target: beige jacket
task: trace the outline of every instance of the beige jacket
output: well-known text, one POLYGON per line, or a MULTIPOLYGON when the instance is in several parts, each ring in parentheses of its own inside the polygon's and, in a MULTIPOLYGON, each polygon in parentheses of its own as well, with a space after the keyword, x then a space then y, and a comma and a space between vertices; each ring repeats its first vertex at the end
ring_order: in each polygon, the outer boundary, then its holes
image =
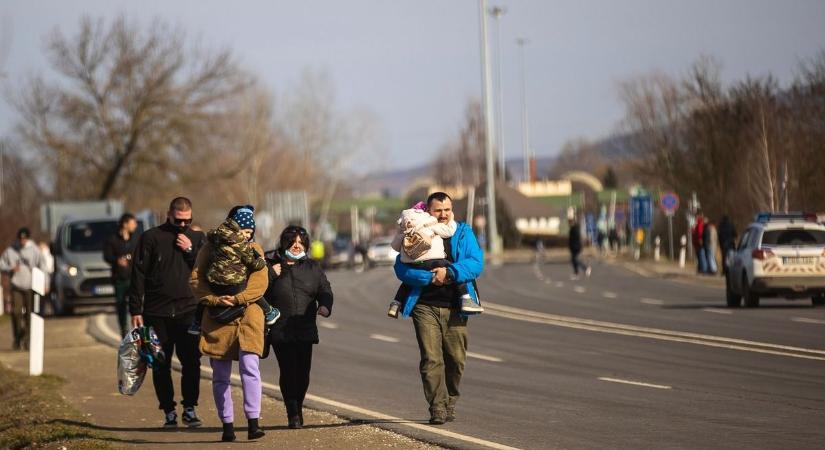
POLYGON ((414 209, 408 209, 403 211, 401 216, 398 221, 399 229, 391 244, 392 248, 400 253, 402 263, 411 263, 420 262, 437 259, 445 259, 446 256, 443 239, 452 237, 457 228, 456 221, 451 221, 446 224, 439 223, 437 219, 425 211, 414 209), (416 259, 410 258, 403 248, 404 233, 408 228, 418 230, 424 234, 431 238, 431 247, 429 251, 416 259))
MULTIPOLYGON (((236 296, 239 304, 247 304, 244 316, 228 324, 220 324, 211 319, 205 309, 202 319, 202 331, 199 348, 202 354, 209 357, 222 360, 239 360, 239 350, 254 353, 261 356, 264 349, 264 314, 261 308, 254 302, 263 296, 267 289, 269 280, 268 269, 265 265, 263 268, 250 274, 246 289, 236 296)), ((203 303, 207 305, 218 305, 218 296, 211 294, 206 274, 210 263, 213 247, 207 241, 198 254, 193 276, 197 277, 197 285, 194 289, 195 296, 203 303)), ((256 243, 252 243, 253 248, 260 254, 264 254, 262 247, 256 243)))

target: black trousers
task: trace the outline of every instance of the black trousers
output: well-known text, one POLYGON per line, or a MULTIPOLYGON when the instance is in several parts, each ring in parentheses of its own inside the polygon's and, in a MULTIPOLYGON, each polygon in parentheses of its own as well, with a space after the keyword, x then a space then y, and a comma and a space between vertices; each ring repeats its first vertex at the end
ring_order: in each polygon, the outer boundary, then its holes
POLYGON ((279 384, 288 416, 300 414, 304 399, 309 386, 313 343, 291 342, 289 343, 273 343, 273 349, 278 362, 280 371, 279 384))
POLYGON ((164 364, 158 364, 152 371, 153 382, 160 409, 166 412, 174 410, 176 406, 174 389, 171 373, 171 362, 173 351, 181 363, 181 384, 182 400, 181 404, 185 407, 193 407, 198 404, 200 380, 200 367, 199 336, 190 335, 187 331, 194 318, 193 314, 186 315, 172 318, 166 317, 144 316, 144 325, 153 327, 157 334, 166 357, 164 364))

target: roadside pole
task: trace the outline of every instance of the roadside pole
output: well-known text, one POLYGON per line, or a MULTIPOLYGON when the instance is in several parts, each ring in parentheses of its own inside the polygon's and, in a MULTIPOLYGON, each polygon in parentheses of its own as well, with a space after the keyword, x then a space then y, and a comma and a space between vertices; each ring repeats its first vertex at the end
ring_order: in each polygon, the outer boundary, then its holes
POLYGON ((30 326, 29 331, 29 351, 30 361, 29 370, 31 376, 40 376, 43 372, 44 346, 44 318, 40 315, 41 307, 41 297, 45 295, 46 287, 46 280, 45 273, 36 267, 32 269, 32 290, 34 293, 32 311, 29 312, 30 318, 29 322, 30 326))

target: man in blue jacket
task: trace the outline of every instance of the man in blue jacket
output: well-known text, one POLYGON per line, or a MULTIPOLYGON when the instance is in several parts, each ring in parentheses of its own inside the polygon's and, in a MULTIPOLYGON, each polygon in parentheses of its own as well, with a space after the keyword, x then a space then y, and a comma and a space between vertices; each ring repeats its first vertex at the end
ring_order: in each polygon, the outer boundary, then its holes
MULTIPOLYGON (((459 395, 459 386, 465 365, 467 346, 467 315, 462 314, 458 306, 456 283, 465 283, 474 302, 479 303, 475 282, 482 272, 484 261, 483 253, 470 226, 460 222, 454 235, 444 240, 444 247, 451 264, 445 268, 437 268, 430 271, 400 262, 400 256, 395 262, 395 272, 398 279, 412 288, 402 310, 402 317, 412 316, 421 357, 420 370, 425 396, 430 406, 430 423, 436 425, 455 420, 455 408, 459 395)), ((438 192, 430 195, 427 201, 428 212, 442 223, 448 223, 453 220, 452 200, 446 193, 438 192)))

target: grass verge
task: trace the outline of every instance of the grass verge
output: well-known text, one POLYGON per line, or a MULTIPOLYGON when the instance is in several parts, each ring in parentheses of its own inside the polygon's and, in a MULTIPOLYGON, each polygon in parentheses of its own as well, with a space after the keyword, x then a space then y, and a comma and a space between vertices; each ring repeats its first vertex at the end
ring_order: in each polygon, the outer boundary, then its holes
POLYGON ((28 448, 49 449, 114 449, 111 436, 97 429, 94 425, 84 421, 81 415, 69 405, 59 392, 63 381, 59 377, 48 375, 37 377, 30 377, 0 365, 0 433, 0 449, 24 449, 28 448))

